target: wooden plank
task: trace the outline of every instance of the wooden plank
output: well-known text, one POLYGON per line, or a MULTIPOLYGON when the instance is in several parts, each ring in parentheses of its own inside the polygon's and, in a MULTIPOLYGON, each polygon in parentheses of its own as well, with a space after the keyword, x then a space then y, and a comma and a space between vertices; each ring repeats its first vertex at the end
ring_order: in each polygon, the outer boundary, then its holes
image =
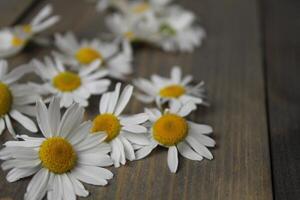
POLYGON ((22 15, 24 11, 30 7, 35 0, 21 0, 23 1, 17 0, 11 0, 7 1, 0 1, 0 27, 10 26, 11 25, 22 15))
MULTIPOLYGON (((201 108, 191 118, 198 122, 210 124, 216 129, 213 135, 217 142, 217 148, 212 151, 215 157, 213 161, 196 162, 181 158, 178 173, 174 175, 169 172, 166 161, 167 151, 161 147, 155 151, 146 159, 130 163, 117 169, 111 168, 115 176, 107 187, 98 187, 86 185, 91 194, 88 199, 173 199, 238 199, 272 199, 272 194, 268 137, 266 118, 266 113, 262 65, 258 11, 256 1, 245 0, 217 1, 208 0, 198 1, 188 0, 183 2, 187 8, 192 9, 200 16, 208 34, 204 46, 192 54, 166 53, 154 48, 142 47, 136 51, 134 77, 148 77, 153 73, 160 73, 167 76, 172 65, 177 64, 181 65, 186 73, 193 73, 197 80, 205 79, 210 95, 211 108, 201 108)), ((79 1, 75 3, 71 0, 52 0, 56 12, 62 16, 62 22, 45 34, 50 34, 55 31, 73 30, 82 37, 94 37, 104 28, 100 26, 104 16, 96 13, 93 4, 89 4, 84 1, 79 1)), ((26 189, 29 179, 25 179, 16 183, 10 184, 5 181, 0 182, 0 188, 4 188, 0 195, 20 200, 26 189)), ((33 46, 12 61, 15 63, 24 62, 35 56, 40 57, 47 51, 33 46)), ((143 105, 134 99, 128 112, 137 112, 142 111, 143 105)), ((94 112, 99 98, 93 98, 88 111, 90 118, 94 112)), ((34 14, 45 2, 38 6, 29 14, 34 14)), ((0 178, 6 174, 1 171, 0 178)))
POLYGON ((300 6, 300 2, 295 0, 279 1, 281 0, 264 0, 265 22, 265 49, 268 97, 268 107, 271 144, 272 163, 273 173, 275 199, 300 199, 300 148, 299 144, 300 138, 300 128, 299 124, 300 114, 300 81, 299 77, 300 73, 300 57, 299 59, 300 51, 300 15, 299 10, 300 6))

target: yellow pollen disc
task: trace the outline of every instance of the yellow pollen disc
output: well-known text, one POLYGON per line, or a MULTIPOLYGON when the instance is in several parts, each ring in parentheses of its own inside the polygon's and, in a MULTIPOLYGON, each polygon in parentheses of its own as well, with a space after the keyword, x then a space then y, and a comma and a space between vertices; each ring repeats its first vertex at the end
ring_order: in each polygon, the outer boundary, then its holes
POLYGON ((80 78, 77 74, 70 72, 65 71, 67 72, 62 72, 54 77, 53 80, 53 86, 59 90, 65 92, 69 92, 75 90, 81 85, 81 80, 80 78))
POLYGON ((103 115, 98 115, 93 121, 93 125, 91 131, 91 132, 95 132, 104 131, 107 135, 106 142, 108 142, 115 138, 119 133, 121 129, 121 126, 119 121, 117 117, 112 114, 101 114, 103 115))
POLYGON ((41 144, 39 152, 39 157, 42 162, 42 166, 47 169, 54 173, 59 174, 65 173, 73 169, 76 163, 77 159, 77 155, 72 146, 66 139, 59 137, 53 137, 47 139, 41 144))
POLYGON ((165 146, 172 146, 177 144, 180 142, 187 136, 188 132, 188 125, 185 119, 177 115, 173 114, 165 114, 156 121, 153 126, 153 136, 156 141, 165 146))
POLYGON ((8 86, 5 84, 1 82, 0 83, 0 117, 1 117, 9 112, 11 108, 13 100, 12 94, 8 86))
POLYGON ((135 38, 135 34, 133 32, 129 31, 127 32, 126 32, 123 34, 125 38, 131 41, 132 40, 135 38))
POLYGON ((133 7, 132 9, 133 13, 140 14, 145 12, 150 9, 150 5, 148 3, 144 2, 140 3, 134 6, 133 7))
POLYGON ((15 37, 12 38, 11 43, 12 45, 16 47, 19 46, 23 45, 25 42, 24 40, 20 38, 15 36, 15 37))
POLYGON ((31 25, 27 24, 29 25, 24 25, 22 26, 22 30, 27 33, 32 33, 32 29, 31 25))
POLYGON ((89 64, 98 59, 102 60, 103 59, 102 54, 98 51, 94 49, 86 47, 82 48, 80 48, 75 54, 75 58, 82 64, 89 64))
POLYGON ((159 91, 159 95, 162 97, 169 98, 177 98, 184 94, 185 92, 185 88, 183 86, 179 85, 170 85, 168 86, 163 88, 159 91))

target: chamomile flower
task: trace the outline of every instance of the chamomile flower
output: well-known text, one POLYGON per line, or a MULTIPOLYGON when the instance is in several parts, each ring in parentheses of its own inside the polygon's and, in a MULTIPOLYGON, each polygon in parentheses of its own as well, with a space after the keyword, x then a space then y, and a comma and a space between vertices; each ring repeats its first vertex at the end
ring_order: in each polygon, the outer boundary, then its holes
POLYGON ((28 115, 32 115, 35 111, 33 107, 30 104, 34 103, 40 96, 29 86, 25 84, 17 84, 16 82, 25 74, 32 71, 32 69, 26 65, 16 68, 10 72, 8 72, 8 65, 6 61, 0 59, 0 135, 5 129, 6 126, 8 130, 14 137, 16 136, 11 122, 11 118, 15 120, 20 123, 23 127, 32 132, 37 132, 37 128, 34 122, 24 114, 28 115))
POLYGON ((159 19, 159 39, 157 39, 158 45, 162 47, 166 51, 175 51, 192 52, 196 47, 201 45, 202 40, 205 36, 205 30, 199 26, 194 25, 195 21, 195 15, 189 11, 185 10, 180 7, 176 6, 170 6, 164 14, 164 16, 159 19))
POLYGON ((144 20, 138 21, 133 17, 132 16, 119 14, 114 13, 114 14, 109 15, 106 19, 106 23, 111 32, 118 37, 120 37, 130 42, 150 42, 155 39, 154 38, 155 35, 157 31, 157 27, 155 26, 156 22, 152 21, 155 19, 151 18, 148 18, 144 20))
POLYGON ((155 147, 159 145, 168 148, 168 156, 167 160, 169 169, 173 173, 177 172, 178 162, 178 152, 186 158, 193 160, 201 161, 204 157, 208 159, 212 159, 213 157, 211 153, 207 147, 211 147, 215 146, 215 141, 206 135, 212 133, 212 129, 210 126, 196 123, 189 121, 185 118, 192 110, 196 109, 195 105, 190 102, 183 104, 177 101, 172 101, 170 109, 166 109, 163 114, 157 109, 146 109, 146 113, 148 113, 150 122, 150 135, 152 141, 150 145, 145 146, 139 149, 136 153, 136 158, 139 159, 143 158, 149 154, 155 147))
POLYGON ((201 82, 194 86, 191 85, 192 78, 191 74, 182 78, 182 73, 180 67, 176 66, 171 69, 171 78, 166 78, 155 75, 151 76, 151 81, 146 79, 141 78, 134 80, 134 85, 141 90, 142 93, 137 93, 136 96, 137 98, 145 103, 150 103, 155 101, 159 107, 163 104, 172 100, 177 100, 183 103, 190 102, 196 104, 200 104, 207 105, 205 98, 205 93, 204 82, 201 82))
POLYGON ((97 59, 101 61, 102 65, 101 66, 108 70, 109 75, 114 78, 123 79, 132 72, 132 68, 131 64, 132 60, 132 53, 130 45, 123 41, 121 51, 119 47, 119 42, 113 42, 109 43, 100 41, 101 40, 96 39, 89 41, 86 40, 78 41, 75 37, 73 33, 70 32, 64 35, 56 34, 55 39, 56 45, 61 52, 62 53, 55 53, 63 62, 70 65, 75 66, 75 68, 81 68, 87 66, 97 59))
POLYGON ((60 103, 61 107, 68 107, 74 102, 79 103, 80 105, 85 107, 88 106, 88 100, 91 95, 98 95, 104 93, 110 85, 110 80, 106 79, 102 79, 107 75, 107 70, 99 70, 100 61, 98 60, 91 63, 88 68, 83 68, 78 72, 67 70, 64 66, 59 59, 52 60, 48 57, 46 57, 44 62, 33 60, 33 65, 35 66, 36 72, 46 83, 41 86, 33 84, 30 84, 38 89, 36 90, 43 90, 44 94, 50 94, 53 96, 57 96, 61 98, 60 103))
POLYGON ((42 101, 38 101, 36 106, 37 114, 37 120, 42 133, 44 137, 30 137, 26 135, 19 136, 20 141, 9 141, 4 144, 5 148, 0 151, 0 159, 5 160, 2 164, 3 170, 10 170, 6 177, 7 181, 14 182, 25 177, 33 175, 33 177, 28 185, 24 198, 26 200, 41 200, 46 194, 48 200, 55 200, 59 199, 64 200, 76 199, 76 195, 85 197, 89 194, 80 181, 90 184, 103 186, 107 184, 107 180, 112 178, 113 174, 108 170, 101 167, 112 165, 112 161, 107 154, 110 150, 109 144, 101 143, 106 137, 103 135, 98 134, 92 135, 88 133, 91 126, 91 122, 82 122, 84 115, 84 109, 77 104, 73 104, 70 108, 68 108, 61 119, 61 116, 58 99, 54 98, 51 101, 48 109, 42 101))
POLYGON ((37 16, 33 18, 33 19, 30 23, 22 25, 18 25, 14 27, 6 28, 0 30, 0 57, 5 58, 3 57, 8 57, 16 54, 20 52, 25 46, 30 39, 36 34, 42 31, 43 31, 53 25, 59 20, 59 16, 53 16, 47 19, 46 19, 52 12, 52 6, 48 5, 40 11, 37 16))
POLYGON ((148 120, 148 117, 146 113, 142 113, 133 115, 122 116, 121 114, 128 103, 132 95, 133 87, 129 85, 125 87, 122 93, 120 95, 120 89, 121 85, 119 82, 116 86, 115 91, 103 94, 100 102, 99 109, 100 114, 95 117, 93 121, 93 125, 91 131, 92 133, 97 132, 103 132, 107 135, 106 142, 110 145, 112 149, 110 154, 113 161, 115 167, 119 167, 121 163, 123 166, 126 162, 126 159, 131 160, 135 160, 134 144, 139 145, 145 145, 149 144, 149 140, 143 133, 147 133, 147 130, 142 124, 148 120))

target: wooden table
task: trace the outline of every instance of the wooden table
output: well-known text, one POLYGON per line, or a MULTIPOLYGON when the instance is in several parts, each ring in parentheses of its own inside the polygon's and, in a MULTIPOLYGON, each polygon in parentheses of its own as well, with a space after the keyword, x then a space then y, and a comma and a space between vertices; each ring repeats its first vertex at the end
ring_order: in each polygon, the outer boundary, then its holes
MULTIPOLYGON (((154 72, 167 75, 172 65, 177 64, 181 65, 185 73, 192 73, 197 80, 206 80, 211 107, 199 109, 192 117, 195 121, 212 125, 215 130, 213 136, 218 146, 212 150, 215 158, 211 161, 195 162, 180 158, 180 166, 177 174, 171 174, 167 168, 166 159, 167 152, 163 149, 159 149, 143 160, 129 163, 118 169, 111 169, 115 175, 107 187, 86 186, 91 193, 87 199, 168 199, 234 200, 257 199, 267 200, 273 198, 295 200, 300 199, 300 53, 300 0, 265 0, 261 1, 247 0, 187 0, 179 2, 184 6, 194 11, 199 17, 208 34, 203 46, 191 54, 166 53, 158 49, 149 47, 136 48, 133 77, 147 77, 154 72)), ((79 36, 90 38, 99 36, 105 29, 103 25, 103 15, 96 12, 94 5, 83 0, 49 0, 45 1, 31 0, 0 0, 0 27, 26 22, 47 3, 52 3, 56 13, 62 16, 61 22, 43 35, 72 30, 79 36)), ((4 178, 7 173, 0 170, 0 199, 22 199, 29 179, 26 179, 10 184, 4 178)), ((21 54, 8 60, 12 67, 25 63, 36 57, 40 58, 49 53, 47 49, 31 45, 21 54)), ((143 110, 143 105, 134 99, 127 112, 137 112, 143 110)), ((99 98, 93 98, 91 105, 88 109, 89 116, 96 113, 99 98)), ((0 136, 1 144, 12 137, 6 132, 0 136)), ((16 126, 18 132, 24 133, 24 130, 16 126)), ((29 79, 36 79, 29 75, 29 79)))

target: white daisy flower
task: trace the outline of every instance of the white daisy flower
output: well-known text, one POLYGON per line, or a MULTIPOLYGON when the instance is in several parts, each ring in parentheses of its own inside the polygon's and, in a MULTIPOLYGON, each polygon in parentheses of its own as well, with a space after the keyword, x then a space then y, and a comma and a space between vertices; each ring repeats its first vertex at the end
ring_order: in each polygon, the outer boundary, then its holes
POLYGON ((146 103, 156 102, 157 106, 161 107, 161 105, 172 100, 177 100, 183 103, 183 104, 187 102, 191 102, 195 104, 199 104, 208 105, 205 99, 205 93, 204 82, 201 82, 194 86, 191 85, 192 77, 191 75, 186 76, 182 77, 182 72, 179 66, 174 66, 171 71, 171 78, 164 78, 154 74, 151 78, 151 81, 146 79, 141 78, 134 80, 134 85, 141 90, 142 93, 137 93, 136 97, 143 102, 146 103))
POLYGON ((75 72, 67 70, 62 64, 59 59, 52 60, 47 56, 43 62, 36 60, 32 62, 35 67, 37 75, 38 75, 46 82, 41 86, 33 84, 30 84, 38 89, 36 90, 43 90, 42 92, 45 94, 49 94, 60 97, 61 99, 60 103, 61 107, 68 107, 74 102, 79 103, 80 105, 85 107, 88 106, 88 100, 91 95, 99 95, 105 92, 108 88, 111 82, 107 79, 103 79, 107 74, 107 70, 99 70, 100 60, 93 61, 87 68, 82 68, 79 72, 75 72))
POLYGON ((180 7, 176 6, 170 6, 164 14, 164 16, 160 18, 159 27, 159 39, 157 39, 157 44, 162 47, 165 51, 180 51, 189 52, 193 51, 195 47, 200 46, 202 42, 202 40, 205 36, 205 31, 199 26, 194 26, 195 19, 195 15, 191 12, 184 10, 180 7))
POLYGON ((151 153, 154 148, 159 145, 168 148, 168 158, 167 160, 169 169, 173 173, 177 172, 178 162, 178 152, 186 158, 193 160, 201 161, 204 157, 208 159, 212 159, 213 157, 211 153, 207 147, 215 147, 215 141, 206 135, 212 133, 212 128, 207 125, 199 124, 186 120, 185 118, 192 110, 196 109, 193 103, 189 103, 183 104, 177 101, 172 101, 170 109, 166 109, 163 114, 157 109, 146 109, 147 114, 148 113, 151 124, 150 130, 152 143, 139 149, 136 153, 136 159, 140 159, 146 156, 151 153))
POLYGON ((29 66, 25 65, 16 68, 10 72, 8 72, 8 65, 6 61, 0 59, 0 135, 5 129, 6 126, 8 130, 15 138, 15 132, 12 126, 11 118, 15 120, 20 123, 23 127, 32 132, 37 132, 37 128, 34 122, 24 114, 28 115, 32 115, 35 111, 33 107, 30 104, 34 103, 40 96, 29 86, 25 84, 17 84, 16 82, 25 74, 32 71, 32 70, 29 66))
POLYGON ((3 170, 10 170, 6 177, 7 181, 14 182, 25 177, 33 175, 33 177, 28 185, 24 198, 26 200, 41 200, 47 194, 47 200, 76 200, 76 195, 85 197, 89 194, 80 181, 95 185, 107 185, 107 179, 111 179, 114 175, 108 170, 101 167, 112 165, 112 161, 107 154, 110 150, 109 144, 101 143, 106 137, 100 134, 94 135, 88 134, 91 127, 91 122, 82 122, 84 114, 84 109, 77 104, 73 104, 70 108, 68 108, 62 117, 60 112, 58 99, 54 98, 51 101, 48 109, 42 101, 38 101, 36 106, 38 123, 44 137, 39 138, 22 135, 19 137, 23 141, 9 141, 4 144, 5 148, 0 151, 0 159, 5 160, 2 164, 3 170))
POLYGON ((103 132, 107 134, 106 142, 111 146, 112 150, 110 154, 113 161, 115 167, 119 167, 121 163, 123 166, 126 162, 126 159, 131 160, 135 160, 134 144, 139 145, 145 145, 149 144, 149 140, 144 133, 148 131, 142 124, 148 120, 148 117, 146 113, 142 113, 133 115, 122 116, 120 115, 128 103, 132 95, 133 87, 128 84, 120 95, 120 89, 121 85, 119 82, 116 86, 115 91, 103 94, 100 102, 99 109, 100 114, 95 117, 93 121, 93 126, 90 132, 103 132))
POLYGON ((36 34, 42 31, 43 31, 53 25, 59 20, 59 16, 53 16, 49 18, 47 18, 52 12, 52 6, 48 5, 40 11, 37 16, 33 18, 33 20, 28 24, 22 25, 18 25, 14 27, 9 28, 5 28, 1 30, 0 31, 0 57, 5 58, 3 57, 8 57, 16 54, 22 50, 30 39, 36 34))
POLYGON ((64 63, 69 64, 78 68, 90 64, 94 61, 98 59, 102 61, 102 66, 108 70, 110 76, 116 78, 120 79, 124 79, 128 75, 132 73, 132 68, 131 64, 132 60, 132 53, 130 45, 124 41, 122 44, 122 49, 120 50, 119 46, 119 42, 114 42, 110 43, 101 41, 96 39, 89 41, 86 40, 78 41, 75 37, 73 33, 70 32, 64 35, 56 34, 55 39, 56 46, 60 50, 62 54, 55 52, 55 55, 59 57, 64 63))

